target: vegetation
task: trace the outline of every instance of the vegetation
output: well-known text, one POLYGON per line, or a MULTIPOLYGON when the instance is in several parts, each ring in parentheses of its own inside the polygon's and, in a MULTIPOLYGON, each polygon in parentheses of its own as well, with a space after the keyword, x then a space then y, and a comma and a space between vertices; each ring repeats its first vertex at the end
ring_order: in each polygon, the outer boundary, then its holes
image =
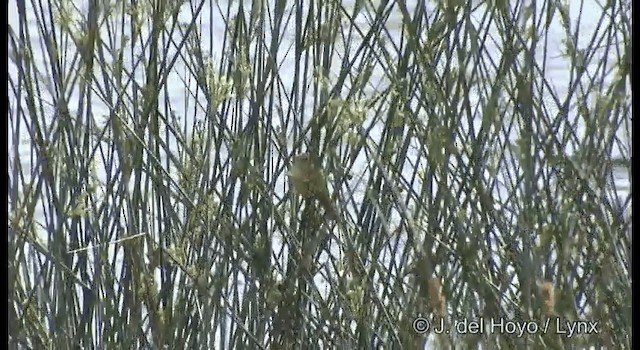
POLYGON ((594 1, 349 1, 118 1, 18 0, 9 4, 9 206, 8 229, 9 345, 27 348, 216 348, 506 348, 631 348, 630 126, 631 116, 631 1, 594 1), (306 152, 315 156, 325 175, 339 218, 331 220, 321 205, 292 191, 286 176, 294 156, 306 152), (483 334, 421 332, 422 319, 455 325, 485 319, 483 334), (491 316, 532 323, 520 336, 488 328, 491 316), (583 322, 582 335, 556 334, 578 320, 583 322))

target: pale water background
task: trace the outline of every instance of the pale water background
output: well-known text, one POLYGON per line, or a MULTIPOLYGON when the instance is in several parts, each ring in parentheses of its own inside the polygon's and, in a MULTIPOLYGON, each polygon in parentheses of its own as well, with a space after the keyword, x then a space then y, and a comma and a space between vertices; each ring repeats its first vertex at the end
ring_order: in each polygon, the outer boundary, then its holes
MULTIPOLYGON (((565 34, 557 16, 548 37, 547 68, 546 77, 562 101, 567 92, 570 66, 568 59, 563 58, 565 34)), ((167 95, 161 94, 160 99, 169 99, 173 109, 169 114, 174 113, 179 120, 191 115, 196 104, 191 95, 184 90, 186 84, 192 91, 196 89, 195 82, 189 79, 184 62, 179 58, 168 78, 170 88, 167 95)), ((217 60, 225 54, 222 50, 222 40, 225 28, 224 15, 216 11, 209 13, 206 5, 199 19, 202 33, 220 33, 218 38, 207 38, 203 44, 204 51, 211 49, 214 66, 217 66, 217 60)), ((33 169, 34 155, 28 131, 28 121, 21 121, 19 140, 9 139, 9 168, 16 167, 15 160, 11 155, 17 147, 22 162, 21 166, 28 175, 28 169, 33 169)), ((580 42, 588 43, 598 28, 598 21, 601 16, 601 6, 595 0, 589 0, 584 3, 580 19, 580 42)), ((280 69, 279 75, 284 85, 290 84, 286 79, 294 76, 293 48, 293 33, 288 31, 286 24, 282 36, 290 41, 290 45, 283 45, 278 58, 280 69)), ((630 191, 629 170, 624 168, 618 168, 613 175, 615 184, 611 184, 617 191, 621 200, 625 200, 630 191)), ((630 157, 631 131, 629 114, 628 118, 629 126, 620 128, 618 137, 622 140, 626 140, 626 149, 615 146, 612 158, 630 157)), ((367 93, 372 94, 375 90, 385 88, 388 84, 384 71, 374 70, 371 78, 370 89, 367 93)), ((100 123, 104 123, 109 112, 108 106, 96 97, 92 102, 95 119, 100 123)), ((15 0, 9 0, 9 26, 17 32, 18 24, 15 0)), ((387 25, 391 32, 398 31, 401 25, 401 12, 393 11, 387 25)), ((191 18, 189 4, 185 3, 177 21, 189 22, 191 18)), ((578 20, 580 1, 574 1, 570 4, 572 24, 578 20)), ((30 3, 27 3, 27 12, 31 17, 30 31, 35 34, 38 30, 30 3)), ((364 29, 369 23, 366 13, 361 13, 356 20, 364 29)), ((37 53, 43 47, 39 43, 34 45, 36 52, 34 56, 36 62, 46 55, 42 52, 37 53)), ((10 60, 9 71, 12 80, 17 81, 17 70, 10 60)), ((144 84, 143 71, 139 67, 136 71, 136 78, 140 84, 144 84)), ((379 140, 381 133, 381 128, 374 128, 370 139, 379 140)), ((45 64, 41 64, 42 81, 46 81, 49 74, 45 64)), ((549 96, 549 108, 552 114, 560 111, 549 96)), ((70 100, 70 109, 77 107, 77 95, 72 94, 70 100)), ((9 99, 10 108, 14 108, 16 103, 15 98, 10 92, 9 99)), ((285 189, 284 178, 276 185, 276 190, 285 189)), ((131 55, 124 55, 129 60, 127 69, 131 70, 131 55)), ((75 3, 81 10, 86 4, 81 1, 75 3)), ((226 11, 227 3, 220 3, 220 10, 226 11)), ((483 16, 480 8, 475 15, 478 20, 483 16)), ((42 206, 37 206, 38 216, 42 216, 42 206)), ((594 65, 604 58, 595 58, 591 61, 594 65)), ((410 9, 416 4, 409 1, 407 5, 410 9)), ((566 154, 572 154, 575 150, 568 148, 566 154)), ((286 111, 291 107, 283 104, 282 109, 286 111)), ((334 68, 339 69, 339 63, 336 59, 334 68)), ((630 216, 630 204, 625 210, 630 216)), ((361 168, 366 170, 366 164, 361 163, 361 168)), ((248 281, 235 281, 232 283, 245 283, 248 281)), ((40 40, 44 39, 42 35, 36 35, 40 40)), ((17 125, 9 125, 10 131, 17 125)), ((190 125, 193 121, 187 120, 186 124, 190 125)), ((250 8, 249 1, 244 7, 250 8)), ((575 113, 575 105, 570 110, 575 113)), ((498 47, 495 56, 499 56, 498 47)), ((53 107, 48 112, 53 114, 53 107)), ((267 33, 266 42, 270 40, 267 33)), ((543 59, 541 52, 539 60, 543 59)), ((324 283, 319 278, 318 283, 324 283)))

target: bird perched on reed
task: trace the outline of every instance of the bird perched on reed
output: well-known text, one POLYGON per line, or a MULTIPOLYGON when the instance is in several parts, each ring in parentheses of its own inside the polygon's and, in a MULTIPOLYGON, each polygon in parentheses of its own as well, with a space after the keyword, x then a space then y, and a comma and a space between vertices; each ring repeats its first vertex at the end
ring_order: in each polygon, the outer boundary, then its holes
POLYGON ((337 220, 337 212, 330 196, 324 172, 320 166, 316 163, 314 158, 308 153, 304 153, 294 157, 291 167, 287 174, 290 182, 295 192, 304 198, 317 200, 323 207, 327 215, 333 220, 337 220))

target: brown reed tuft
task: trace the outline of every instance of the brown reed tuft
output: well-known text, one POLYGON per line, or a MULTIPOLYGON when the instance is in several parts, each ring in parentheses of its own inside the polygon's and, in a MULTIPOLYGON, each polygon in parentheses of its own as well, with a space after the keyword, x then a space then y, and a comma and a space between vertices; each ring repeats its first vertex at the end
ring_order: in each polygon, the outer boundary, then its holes
POLYGON ((428 291, 429 299, 433 314, 437 317, 444 317, 445 307, 445 299, 442 290, 442 285, 437 277, 432 277, 428 282, 428 291))
POLYGON ((545 315, 549 317, 555 315, 555 309, 554 311, 555 303, 555 294, 554 287, 552 283, 547 281, 541 285, 540 289, 542 300, 542 308, 545 315))

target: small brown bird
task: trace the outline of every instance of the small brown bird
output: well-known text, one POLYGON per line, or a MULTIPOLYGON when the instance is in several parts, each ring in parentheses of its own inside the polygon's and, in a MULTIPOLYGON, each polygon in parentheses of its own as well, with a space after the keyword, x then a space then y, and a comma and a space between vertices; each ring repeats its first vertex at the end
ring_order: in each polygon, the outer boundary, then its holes
POLYGON ((325 176, 322 168, 317 165, 311 155, 306 152, 295 157, 291 167, 287 174, 293 187, 294 191, 304 198, 317 199, 324 208, 328 216, 334 220, 337 220, 337 212, 330 197, 325 176))

